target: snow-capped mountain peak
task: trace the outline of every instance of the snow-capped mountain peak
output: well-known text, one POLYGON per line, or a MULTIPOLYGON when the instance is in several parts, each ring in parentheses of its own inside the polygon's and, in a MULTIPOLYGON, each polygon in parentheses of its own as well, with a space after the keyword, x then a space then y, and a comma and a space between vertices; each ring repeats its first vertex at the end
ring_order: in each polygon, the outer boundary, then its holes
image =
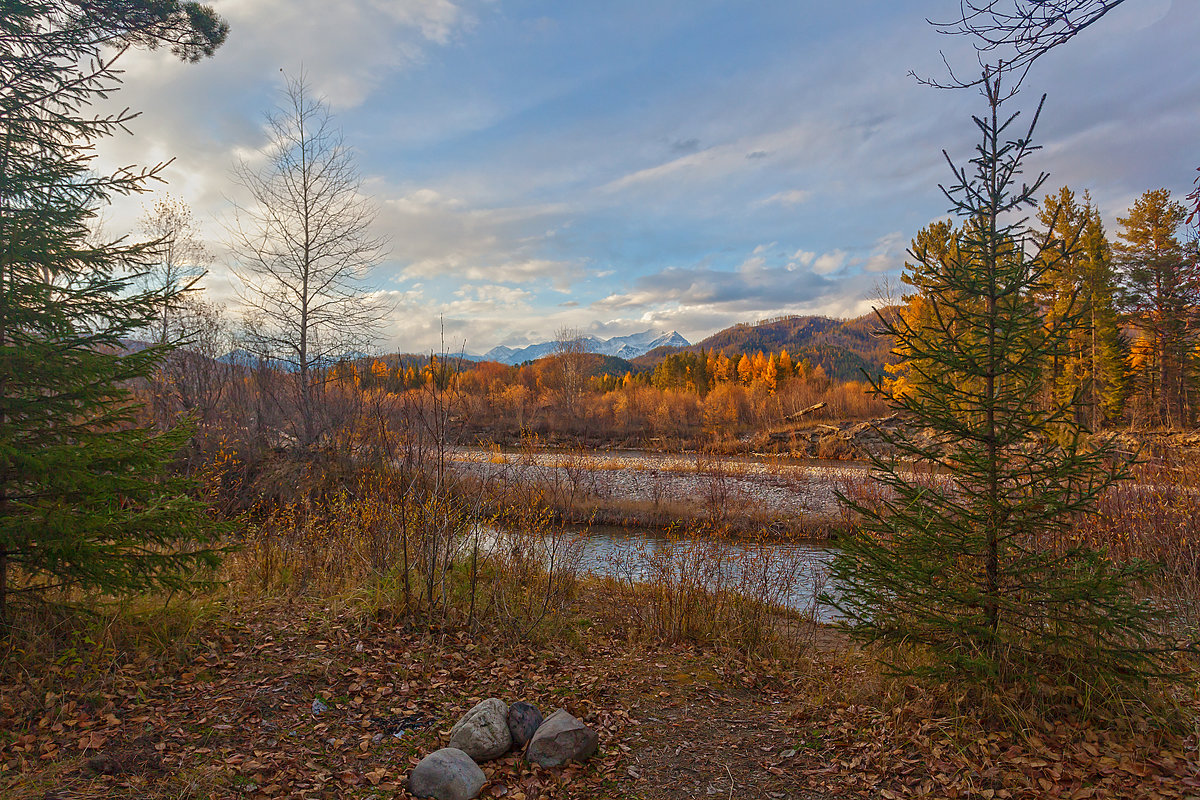
MULTIPOLYGON (((583 337, 584 348, 586 352, 619 357, 628 360, 639 356, 657 347, 665 345, 680 347, 689 346, 689 342, 677 332, 650 329, 645 331, 628 335, 602 339, 589 335, 583 337)), ((486 360, 509 364, 518 364, 552 355, 558 344, 552 340, 517 348, 502 346, 496 347, 481 356, 473 357, 479 360, 486 360)))

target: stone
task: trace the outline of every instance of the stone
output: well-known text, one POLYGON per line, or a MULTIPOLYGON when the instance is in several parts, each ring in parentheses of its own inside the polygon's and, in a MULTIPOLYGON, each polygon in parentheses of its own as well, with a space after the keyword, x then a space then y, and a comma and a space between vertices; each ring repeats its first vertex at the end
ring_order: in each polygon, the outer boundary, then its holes
POLYGON ((507 715, 507 726, 511 736, 514 748, 523 749, 543 722, 543 717, 540 711, 533 705, 522 701, 518 701, 510 706, 507 715))
POLYGON ((450 733, 448 746, 462 750, 477 762, 492 760, 506 754, 512 748, 512 738, 507 725, 508 706, 499 698, 488 698, 478 704, 456 723, 450 733))
POLYGON ((313 700, 311 707, 311 712, 314 717, 328 710, 327 704, 320 698, 317 698, 313 700))
POLYGON ((408 791, 417 798, 435 798, 439 800, 470 800, 477 797, 486 782, 484 773, 468 754, 457 748, 443 748, 428 755, 418 763, 409 776, 408 791))
POLYGON ((598 734, 564 709, 559 709, 549 716, 538 729, 529 743, 526 754, 528 760, 546 767, 554 767, 570 761, 583 761, 595 753, 598 746, 598 734))

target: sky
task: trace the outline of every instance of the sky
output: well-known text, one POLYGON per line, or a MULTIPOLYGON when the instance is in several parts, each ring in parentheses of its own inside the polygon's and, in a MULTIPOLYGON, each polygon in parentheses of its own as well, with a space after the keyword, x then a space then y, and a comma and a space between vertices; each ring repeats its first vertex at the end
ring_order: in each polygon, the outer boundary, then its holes
MULTIPOLYGON (((693 342, 732 324, 787 314, 858 316, 894 288, 911 238, 924 226, 948 215, 938 185, 952 178, 942 150, 958 163, 970 158, 975 139, 971 116, 985 107, 977 91, 930 89, 909 75, 945 76, 942 57, 966 73, 974 63, 966 40, 938 35, 926 20, 952 18, 958 0, 729 0, 609 0, 603 3, 482 0, 212 0, 232 28, 227 43, 201 64, 182 64, 165 52, 129 52, 120 60, 125 85, 108 102, 142 112, 127 134, 102 142, 98 167, 172 161, 162 191, 189 202, 214 257, 205 287, 236 316, 239 295, 227 241, 232 206, 247 199, 232 174, 239 159, 256 164, 267 141, 265 115, 280 102, 284 78, 303 71, 352 147, 385 249, 362 285, 388 310, 376 344, 380 352, 483 351, 551 339, 564 327, 605 338, 648 329, 677 330, 693 342)), ((1200 163, 1195 131, 1200 130, 1200 4, 1194 0, 1130 0, 1036 64, 1009 108, 1031 114, 1043 92, 1048 97, 1035 138, 1042 146, 1027 168, 1048 173, 1047 194, 1062 185, 1089 191, 1110 227, 1146 189, 1165 187, 1182 199, 1200 163)), ((107 210, 105 230, 132 231, 150 194, 107 210)))

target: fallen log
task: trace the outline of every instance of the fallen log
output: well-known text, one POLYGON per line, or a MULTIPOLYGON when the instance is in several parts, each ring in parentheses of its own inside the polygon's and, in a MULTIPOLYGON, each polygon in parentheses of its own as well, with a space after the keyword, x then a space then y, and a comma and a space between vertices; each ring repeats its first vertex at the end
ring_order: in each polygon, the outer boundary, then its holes
POLYGON ((797 420, 810 413, 817 411, 826 407, 827 403, 823 401, 806 408, 802 410, 789 415, 785 418, 788 420, 797 420))

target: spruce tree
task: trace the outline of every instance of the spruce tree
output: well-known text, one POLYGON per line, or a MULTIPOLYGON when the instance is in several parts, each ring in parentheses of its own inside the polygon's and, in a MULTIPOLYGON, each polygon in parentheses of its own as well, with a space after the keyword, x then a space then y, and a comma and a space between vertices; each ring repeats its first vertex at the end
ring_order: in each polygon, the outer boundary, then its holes
POLYGON ((207 7, 175 0, 133 0, 98 2, 0 0, 0 615, 14 595, 75 586, 108 594, 188 583, 197 567, 214 563, 213 529, 179 481, 164 477, 164 468, 188 432, 183 429, 159 436, 135 424, 136 407, 128 387, 153 371, 166 351, 155 347, 127 353, 127 337, 155 321, 171 293, 136 290, 139 274, 153 254, 155 243, 96 242, 92 233, 96 212, 115 196, 141 191, 163 166, 99 176, 92 169, 94 142, 125 127, 135 114, 90 115, 89 105, 117 87, 116 59, 127 46, 168 47, 180 58, 193 61, 211 53, 226 37, 226 24, 207 7))
POLYGON ((890 490, 880 504, 849 503, 862 522, 832 566, 839 597, 829 598, 859 640, 917 647, 927 659, 912 671, 951 680, 1010 684, 1023 678, 1081 676, 1137 677, 1155 668, 1159 654, 1151 633, 1154 611, 1127 592, 1139 569, 1119 567, 1073 543, 1073 525, 1123 472, 1109 443, 1085 436, 1072 411, 1076 396, 1047 405, 1041 401, 1049 366, 1066 352, 1068 337, 1080 320, 1079 310, 1068 305, 1047 325, 1037 301, 1057 275, 1050 240, 1035 237, 1023 217, 1046 177, 1018 185, 1023 163, 1032 151, 1031 132, 1014 136, 1017 115, 1003 116, 1000 80, 991 75, 984 84, 989 114, 974 118, 982 138, 968 167, 954 167, 955 185, 943 189, 961 223, 951 237, 928 236, 915 242, 909 276, 926 309, 918 315, 879 315, 882 324, 912 365, 913 381, 892 400, 908 423, 907 432, 889 437, 901 459, 933 467, 932 472, 903 470, 895 461, 875 460, 874 473, 890 490))

